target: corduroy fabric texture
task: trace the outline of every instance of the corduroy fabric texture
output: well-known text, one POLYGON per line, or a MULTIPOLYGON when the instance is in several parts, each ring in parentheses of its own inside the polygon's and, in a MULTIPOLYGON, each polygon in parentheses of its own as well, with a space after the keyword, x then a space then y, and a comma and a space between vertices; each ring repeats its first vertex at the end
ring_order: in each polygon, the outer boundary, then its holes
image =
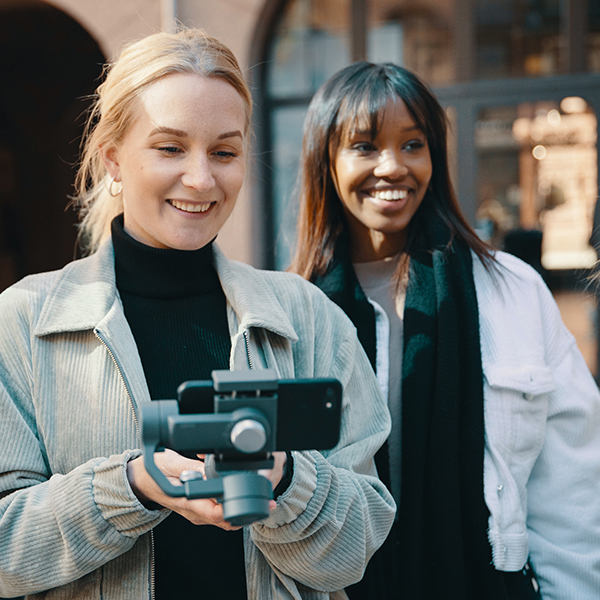
MULTIPOLYGON (((149 511, 137 501, 126 482, 126 461, 140 453, 136 417, 140 403, 151 401, 139 356, 116 290, 112 244, 108 242, 94 256, 72 263, 59 272, 29 277, 0 295, 0 477, 0 492, 17 490, 0 500, 0 595, 8 597, 43 592, 45 600, 106 598, 125 600, 148 598, 151 587, 151 550, 148 532, 165 516, 166 511, 149 511)), ((365 563, 389 533, 395 509, 392 498, 376 476, 372 457, 389 433, 390 420, 375 379, 349 320, 313 286, 291 274, 262 272, 227 259, 215 249, 215 264, 227 301, 228 324, 232 343, 230 362, 233 369, 247 369, 249 355, 257 368, 274 368, 281 377, 335 377, 344 387, 343 423, 340 444, 326 455, 316 452, 295 453, 293 479, 268 519, 246 528, 244 541, 249 599, 258 600, 272 597, 317 600, 346 598, 343 588, 361 578, 365 563)))

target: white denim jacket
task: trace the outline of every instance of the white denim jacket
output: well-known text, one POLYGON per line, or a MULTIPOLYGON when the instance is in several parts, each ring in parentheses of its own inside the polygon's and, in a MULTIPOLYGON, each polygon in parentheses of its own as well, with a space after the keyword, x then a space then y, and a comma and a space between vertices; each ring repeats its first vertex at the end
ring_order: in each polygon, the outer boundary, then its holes
MULTIPOLYGON (((562 322, 557 305, 540 276, 528 265, 511 255, 499 252, 495 255, 500 265, 489 273, 473 253, 475 284, 479 310, 481 351, 484 377, 484 412, 485 432, 484 469, 484 496, 490 513, 488 534, 495 568, 504 571, 519 571, 529 558, 537 575, 544 600, 598 600, 600 596, 600 394, 573 337, 562 322)), ((377 358, 378 379, 383 391, 387 390, 388 319, 380 306, 371 300, 376 312, 377 358)))
POLYGON ((481 347, 484 378, 484 407, 486 442, 484 460, 484 494, 490 514, 488 533, 496 569, 509 571, 520 569, 529 556, 539 581, 544 600, 594 600, 600 598, 600 393, 572 336, 563 323, 556 303, 541 278, 532 268, 510 254, 496 253, 501 269, 491 276, 474 256, 474 277, 479 309, 481 347))

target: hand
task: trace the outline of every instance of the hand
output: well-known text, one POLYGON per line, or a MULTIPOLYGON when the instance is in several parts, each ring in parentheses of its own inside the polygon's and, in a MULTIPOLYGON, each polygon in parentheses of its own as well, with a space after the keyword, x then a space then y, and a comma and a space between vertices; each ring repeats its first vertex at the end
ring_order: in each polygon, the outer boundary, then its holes
POLYGON ((273 455, 274 461, 274 465, 272 469, 268 470, 267 469, 258 471, 259 474, 265 477, 271 482, 273 491, 282 479, 287 459, 287 456, 285 452, 274 452, 273 455))
MULTIPOLYGON (((142 456, 130 461, 127 466, 127 475, 131 488, 140 501, 144 504, 154 502, 181 515, 192 523, 198 525, 210 524, 230 531, 240 529, 223 520, 223 508, 215 499, 202 499, 190 500, 186 498, 174 498, 164 493, 148 473, 145 468, 142 456)), ((182 472, 188 470, 193 470, 204 474, 204 462, 200 460, 188 459, 171 450, 167 449, 163 452, 158 452, 154 454, 155 463, 173 485, 180 485, 179 477, 182 472)))

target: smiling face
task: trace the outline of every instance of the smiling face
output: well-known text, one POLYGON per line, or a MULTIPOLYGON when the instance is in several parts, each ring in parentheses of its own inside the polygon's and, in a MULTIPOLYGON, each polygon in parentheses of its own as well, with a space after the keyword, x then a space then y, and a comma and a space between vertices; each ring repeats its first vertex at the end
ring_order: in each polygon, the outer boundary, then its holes
POLYGON ((386 103, 375 138, 366 119, 358 121, 357 127, 349 128, 343 132, 339 147, 332 161, 332 176, 347 218, 350 232, 352 259, 356 262, 366 262, 397 254, 405 245, 408 225, 424 198, 432 175, 432 163, 426 136, 416 124, 405 104, 399 97, 386 103))
POLYGON ((246 109, 243 99, 230 84, 220 79, 191 74, 171 74, 153 83, 140 94, 132 125, 120 145, 101 148, 103 160, 110 175, 123 184, 124 228, 132 237, 149 246, 185 250, 196 250, 206 245, 217 235, 234 208, 245 174, 246 109))

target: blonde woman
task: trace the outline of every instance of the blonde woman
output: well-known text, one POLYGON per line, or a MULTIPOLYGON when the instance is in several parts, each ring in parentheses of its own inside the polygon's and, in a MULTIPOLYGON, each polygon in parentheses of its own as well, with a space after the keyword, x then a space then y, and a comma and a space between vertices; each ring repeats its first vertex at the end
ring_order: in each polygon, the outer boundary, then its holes
MULTIPOLYGON (((375 475, 373 456, 388 435, 391 422, 351 323, 321 292, 295 275, 261 272, 226 259, 212 243, 233 209, 244 178, 252 100, 234 57, 225 46, 198 30, 184 30, 177 34, 155 34, 125 49, 98 90, 78 179, 82 215, 81 240, 91 255, 56 272, 30 276, 0 296, 0 596, 131 599, 152 598, 345 598, 344 587, 360 579, 369 557, 385 539, 393 519, 394 501, 375 475), (273 368, 280 377, 335 377, 345 387, 341 443, 326 455, 315 451, 278 454, 269 476, 275 491, 269 518, 237 532, 223 520, 222 506, 211 500, 175 499, 165 495, 147 474, 140 454, 139 405, 157 399, 175 397, 178 384, 187 379, 204 379, 216 369, 273 368)), ((173 480, 184 470, 204 471, 202 461, 185 458, 173 452, 156 453, 157 466, 173 480)))

